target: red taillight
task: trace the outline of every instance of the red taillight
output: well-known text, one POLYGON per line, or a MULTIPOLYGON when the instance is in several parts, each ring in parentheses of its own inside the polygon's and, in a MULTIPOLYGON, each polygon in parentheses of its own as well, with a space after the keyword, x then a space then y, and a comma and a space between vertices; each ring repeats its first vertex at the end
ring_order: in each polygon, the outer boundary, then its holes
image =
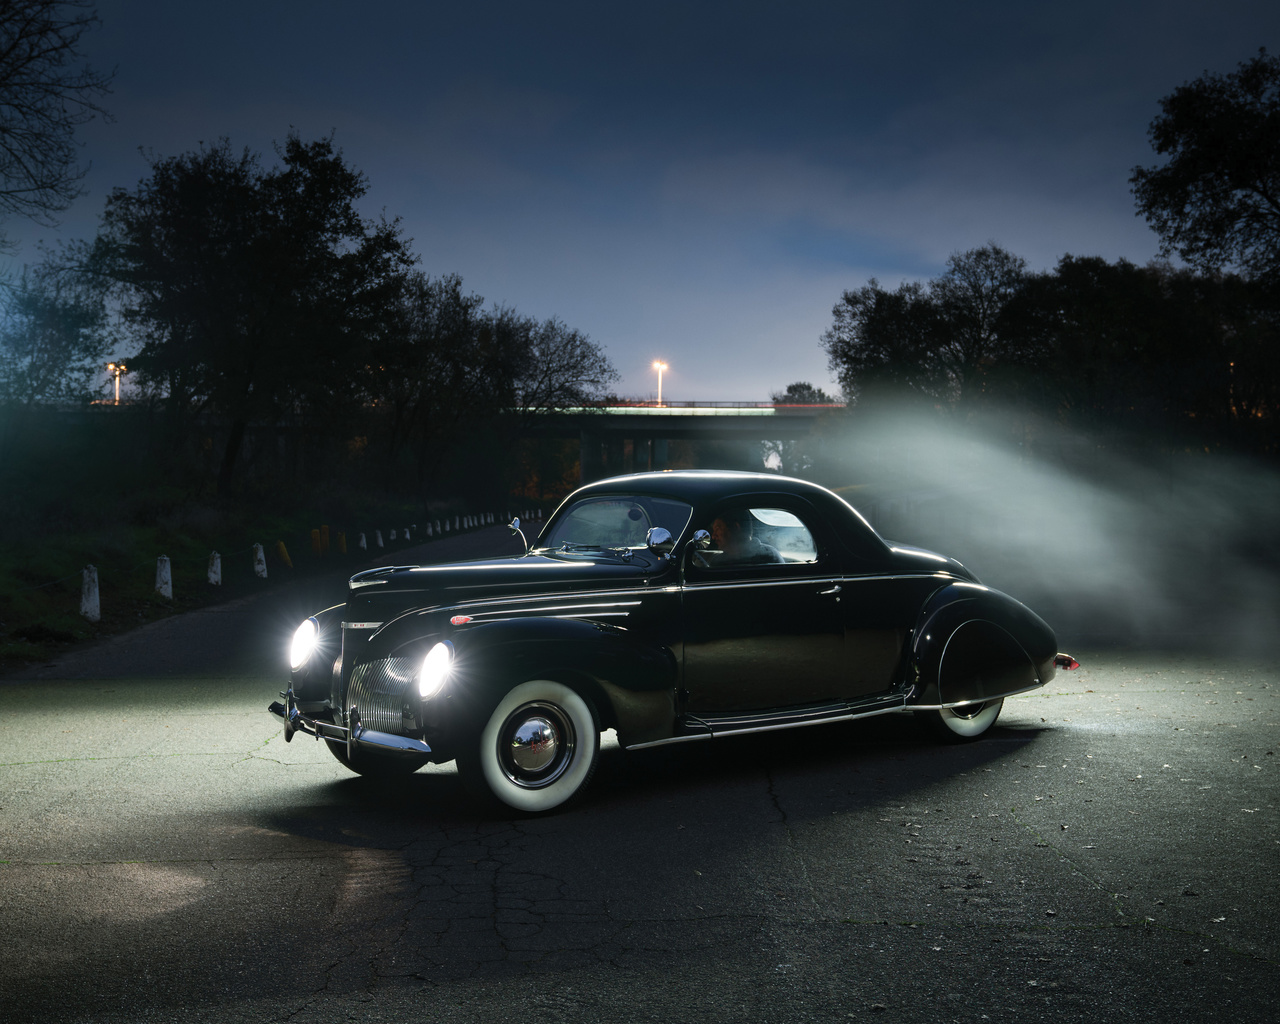
POLYGON ((1054 664, 1059 668, 1070 671, 1080 667, 1077 660, 1066 654, 1058 653, 1054 659, 1054 664))
POLYGON ((457 615, 452 617, 450 621, 452 625, 459 626, 469 623, 472 619, 472 617, 467 615, 457 615))

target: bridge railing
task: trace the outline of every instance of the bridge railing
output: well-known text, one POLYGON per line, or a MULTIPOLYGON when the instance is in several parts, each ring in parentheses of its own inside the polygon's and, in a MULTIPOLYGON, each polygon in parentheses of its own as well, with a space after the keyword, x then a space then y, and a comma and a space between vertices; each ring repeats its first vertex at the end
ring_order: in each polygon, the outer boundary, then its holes
POLYGON ((822 410, 842 410, 847 407, 842 403, 802 404, 798 403, 792 404, 763 401, 665 401, 661 403, 655 401, 637 400, 610 400, 584 404, 581 408, 606 412, 614 410, 623 411, 663 409, 691 411, 696 410, 770 410, 781 413, 792 412, 810 413, 822 410))

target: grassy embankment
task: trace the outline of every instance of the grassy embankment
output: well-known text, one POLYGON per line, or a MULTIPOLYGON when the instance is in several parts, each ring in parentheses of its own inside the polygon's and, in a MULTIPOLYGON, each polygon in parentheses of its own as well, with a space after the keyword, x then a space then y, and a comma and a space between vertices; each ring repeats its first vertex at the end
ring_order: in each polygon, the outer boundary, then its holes
POLYGON ((370 548, 374 547, 374 529, 381 529, 389 550, 405 546, 404 527, 422 523, 411 543, 417 543, 426 532, 424 517, 401 504, 345 510, 335 517, 330 510, 303 507, 267 511, 245 506, 216 506, 181 500, 177 496, 154 493, 128 502, 103 498, 97 508, 61 509, 55 514, 9 517, 0 540, 0 673, 46 660, 70 646, 92 642, 167 615, 239 597, 323 571, 354 571, 374 556, 357 548, 358 533, 366 531, 370 548), (101 618, 92 623, 81 615, 82 571, 88 564, 97 567, 101 618), (156 590, 157 557, 170 558, 173 598, 165 599, 156 590), (222 584, 214 587, 208 580, 210 553, 220 553, 222 584), (263 544, 268 574, 264 580, 255 574, 253 544, 263 544), (322 553, 313 549, 312 531, 328 526, 329 545, 322 553), (282 540, 292 565, 285 563, 276 545, 282 540), (390 541, 390 529, 396 529, 397 541, 390 541))

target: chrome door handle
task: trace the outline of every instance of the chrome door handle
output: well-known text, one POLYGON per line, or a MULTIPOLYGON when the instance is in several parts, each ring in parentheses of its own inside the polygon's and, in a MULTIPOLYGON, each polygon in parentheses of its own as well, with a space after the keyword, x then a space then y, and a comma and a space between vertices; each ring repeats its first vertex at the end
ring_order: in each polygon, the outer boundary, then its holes
POLYGON ((836 584, 829 589, 820 592, 820 596, 827 596, 841 593, 842 589, 840 585, 836 584))

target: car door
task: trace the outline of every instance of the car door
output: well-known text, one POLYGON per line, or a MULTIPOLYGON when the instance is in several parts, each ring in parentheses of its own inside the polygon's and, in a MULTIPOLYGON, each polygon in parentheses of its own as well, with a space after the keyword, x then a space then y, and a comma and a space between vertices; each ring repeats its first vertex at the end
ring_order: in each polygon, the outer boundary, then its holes
POLYGON ((682 593, 684 706, 691 713, 754 711, 849 699, 856 695, 857 681, 846 655, 842 576, 831 552, 822 548, 811 526, 812 512, 778 498, 757 498, 720 508, 704 527, 708 536, 690 546, 685 555, 682 593), (723 519, 737 517, 755 534, 731 551, 723 519))

